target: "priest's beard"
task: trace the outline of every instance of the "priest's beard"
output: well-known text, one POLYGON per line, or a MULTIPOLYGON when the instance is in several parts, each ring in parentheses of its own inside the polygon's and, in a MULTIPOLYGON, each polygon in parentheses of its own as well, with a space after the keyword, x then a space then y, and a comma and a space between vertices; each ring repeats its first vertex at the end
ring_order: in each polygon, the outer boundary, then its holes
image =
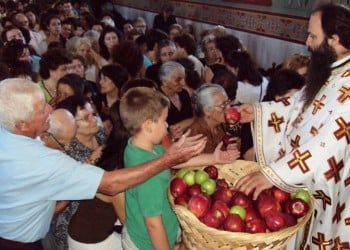
POLYGON ((308 74, 305 88, 303 96, 304 100, 304 108, 310 105, 313 101, 316 95, 323 85, 325 84, 331 73, 331 65, 336 59, 336 55, 334 49, 328 45, 326 38, 319 47, 313 50, 309 48, 311 55, 308 74))

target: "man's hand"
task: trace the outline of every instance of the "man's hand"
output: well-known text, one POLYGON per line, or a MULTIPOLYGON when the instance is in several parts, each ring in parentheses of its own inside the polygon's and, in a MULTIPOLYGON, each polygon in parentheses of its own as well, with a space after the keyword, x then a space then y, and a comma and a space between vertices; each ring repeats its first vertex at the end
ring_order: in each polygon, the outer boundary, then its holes
POLYGON ((190 130, 187 131, 187 132, 180 137, 178 141, 170 146, 167 151, 166 151, 164 156, 168 159, 169 163, 169 165, 173 166, 187 161, 193 157, 201 153, 205 147, 207 139, 208 138, 201 136, 203 135, 197 135, 189 137, 188 136, 190 132, 190 130))
POLYGON ((220 142, 215 149, 214 154, 215 162, 216 160, 217 164, 222 164, 231 163, 240 157, 240 152, 235 148, 233 149, 221 150, 223 143, 224 142, 220 142))
POLYGON ((240 123, 246 123, 250 122, 254 120, 254 108, 252 104, 243 104, 239 106, 238 105, 237 110, 240 112, 241 116, 240 123))
POLYGON ((263 173, 259 171, 247 175, 241 178, 236 184, 236 188, 248 195, 252 192, 254 192, 253 197, 253 199, 257 199, 258 195, 264 190, 272 187, 273 185, 263 174, 263 173))

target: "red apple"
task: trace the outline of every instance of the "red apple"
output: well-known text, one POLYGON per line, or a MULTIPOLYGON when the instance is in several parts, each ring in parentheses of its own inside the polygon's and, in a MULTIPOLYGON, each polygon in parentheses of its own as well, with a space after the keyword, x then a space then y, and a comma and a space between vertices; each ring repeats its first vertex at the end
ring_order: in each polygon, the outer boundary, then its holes
POLYGON ((273 232, 277 231, 285 227, 286 225, 284 218, 283 213, 276 211, 269 211, 264 218, 265 220, 266 225, 269 230, 273 232))
POLYGON ((230 108, 226 110, 224 115, 226 123, 230 124, 234 124, 240 121, 240 114, 237 109, 233 108, 230 108))
POLYGON ((287 192, 277 187, 273 187, 272 189, 272 193, 274 197, 279 203, 283 203, 289 199, 290 197, 290 193, 287 192))
POLYGON ((246 210, 246 214, 245 221, 248 222, 246 221, 257 219, 261 219, 261 218, 258 212, 255 208, 251 207, 247 207, 246 210))
POLYGON ((292 200, 290 204, 290 210, 291 214, 297 218, 304 217, 302 216, 306 215, 309 209, 309 205, 303 200, 299 198, 296 198, 292 200))
POLYGON ((239 215, 235 214, 229 214, 225 220, 223 224, 223 229, 227 231, 236 232, 244 232, 245 230, 245 224, 244 222, 239 215))
POLYGON ((222 224, 225 219, 224 215, 220 209, 211 208, 206 214, 205 212, 205 214, 201 220, 203 223, 210 227, 215 228, 219 228, 222 224))
POLYGON ((291 214, 290 205, 292 201, 292 200, 289 199, 283 203, 282 206, 282 211, 285 213, 291 214))
POLYGON ((188 208, 197 218, 201 218, 208 210, 209 209, 211 204, 211 200, 209 196, 205 194, 199 194, 191 197, 188 203, 188 208))
POLYGON ((232 199, 231 205, 239 205, 243 207, 244 208, 251 207, 252 205, 252 200, 246 195, 242 192, 240 191, 236 191, 232 199))
POLYGON ((190 198, 188 194, 184 193, 185 194, 182 194, 174 199, 174 203, 177 205, 181 205, 187 207, 188 202, 190 198))
POLYGON ((265 233, 266 231, 266 225, 264 220, 259 218, 254 218, 256 219, 252 219, 246 222, 246 232, 249 233, 265 233))
POLYGON ((225 218, 228 216, 229 212, 229 208, 226 203, 220 200, 216 200, 216 202, 215 200, 212 206, 212 209, 216 209, 220 210, 223 214, 225 218))
POLYGON ((190 197, 194 195, 196 195, 202 193, 201 190, 201 186, 198 184, 194 184, 190 186, 188 186, 187 191, 187 192, 190 197))
POLYGON ((218 170, 214 165, 210 165, 206 167, 205 166, 204 171, 208 173, 209 177, 210 178, 216 180, 218 176, 218 170))
POLYGON ((229 185, 225 179, 216 179, 216 183, 217 189, 225 188, 229 188, 229 185))
POLYGON ((175 198, 183 194, 187 191, 187 185, 184 179, 180 178, 181 177, 177 177, 173 179, 170 184, 170 191, 173 196, 175 198))
POLYGON ((219 189, 214 193, 213 198, 215 200, 220 200, 224 202, 228 205, 230 204, 233 196, 231 190, 227 188, 223 188, 219 189))
POLYGON ((227 148, 228 145, 233 143, 234 142, 234 138, 233 136, 229 134, 225 134, 222 138, 222 141, 225 148, 227 148))
POLYGON ((274 197, 264 194, 260 194, 257 201, 257 207, 259 212, 262 217, 264 217, 271 211, 275 212, 279 212, 281 211, 281 207, 279 203, 274 197))
POLYGON ((286 226, 287 227, 293 226, 297 224, 297 219, 292 215, 287 213, 283 213, 283 215, 286 226))

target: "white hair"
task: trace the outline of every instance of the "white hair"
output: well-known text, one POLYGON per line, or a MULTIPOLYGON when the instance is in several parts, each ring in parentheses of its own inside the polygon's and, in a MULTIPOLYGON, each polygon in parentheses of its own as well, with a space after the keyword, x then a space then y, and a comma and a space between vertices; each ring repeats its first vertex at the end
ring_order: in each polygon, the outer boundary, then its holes
POLYGON ((169 61, 163 64, 162 64, 159 70, 159 78, 162 82, 165 79, 169 79, 174 73, 179 71, 183 73, 185 73, 185 68, 179 63, 173 61, 169 61))
POLYGON ((69 127, 70 126, 74 127, 75 130, 76 128, 75 119, 74 117, 68 110, 59 108, 55 110, 50 114, 49 119, 49 128, 47 131, 54 135, 57 138, 61 138, 66 130, 64 129, 69 127))
POLYGON ((13 132, 15 128, 16 122, 21 121, 29 121, 33 118, 34 114, 34 102, 40 98, 45 98, 39 86, 31 81, 26 79, 20 78, 10 78, 4 80, 0 82, 0 125, 9 131, 13 132))

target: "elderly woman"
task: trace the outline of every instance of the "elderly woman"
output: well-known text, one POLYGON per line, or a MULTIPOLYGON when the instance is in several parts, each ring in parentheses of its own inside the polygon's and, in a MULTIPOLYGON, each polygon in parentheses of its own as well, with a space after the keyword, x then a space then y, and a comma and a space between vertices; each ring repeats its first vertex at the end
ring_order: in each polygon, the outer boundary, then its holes
POLYGON ((185 83, 185 69, 182 65, 174 61, 170 61, 163 64, 162 65, 159 70, 159 76, 161 83, 160 90, 169 98, 171 105, 169 109, 167 121, 170 127, 170 131, 176 139, 183 131, 187 129, 192 122, 193 113, 192 110, 191 99, 188 92, 184 89, 185 83))
POLYGON ((216 147, 222 140, 226 133, 225 124, 224 113, 230 106, 230 100, 227 95, 223 87, 217 84, 207 84, 201 86, 194 94, 192 98, 194 105, 194 109, 195 117, 194 121, 190 127, 192 135, 202 134, 208 138, 206 146, 202 153, 209 153, 214 151, 216 147))

